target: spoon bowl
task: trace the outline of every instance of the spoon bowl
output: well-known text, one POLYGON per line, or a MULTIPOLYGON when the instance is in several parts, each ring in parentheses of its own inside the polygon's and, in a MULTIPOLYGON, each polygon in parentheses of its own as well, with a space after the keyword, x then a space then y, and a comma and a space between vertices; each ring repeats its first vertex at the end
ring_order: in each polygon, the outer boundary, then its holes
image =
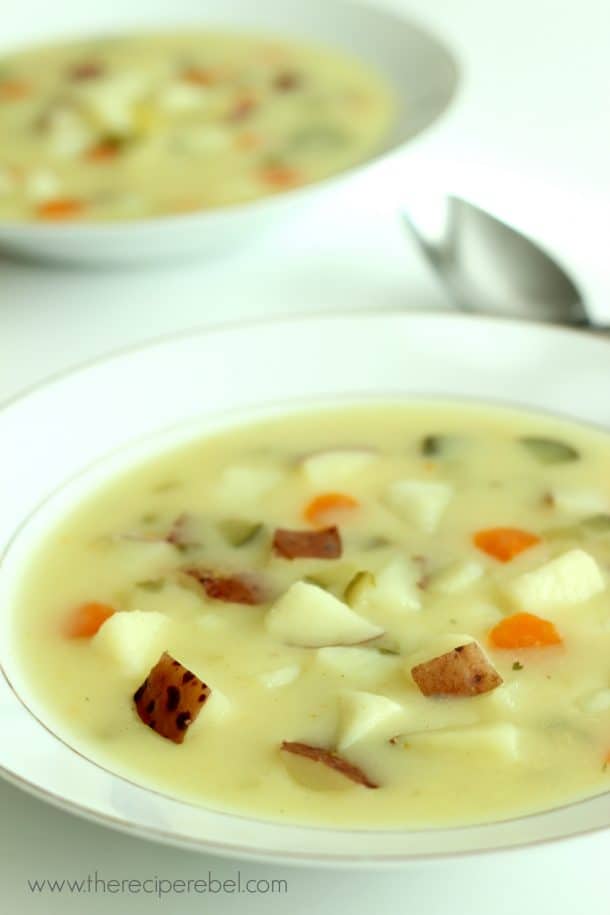
POLYGON ((491 214, 466 200, 453 196, 426 195, 411 201, 403 214, 405 226, 450 294, 455 305, 463 311, 480 312, 553 323, 585 326, 590 324, 581 293, 572 279, 554 259, 536 243, 491 214))

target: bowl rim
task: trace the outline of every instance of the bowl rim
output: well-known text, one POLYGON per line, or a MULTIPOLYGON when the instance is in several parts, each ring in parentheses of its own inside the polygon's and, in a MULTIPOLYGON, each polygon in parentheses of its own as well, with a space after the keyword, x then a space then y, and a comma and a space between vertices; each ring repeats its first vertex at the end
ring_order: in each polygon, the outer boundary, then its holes
POLYGON ((7 398, 0 400, 0 412, 42 389, 52 385, 89 368, 134 353, 184 339, 215 334, 222 334, 236 328, 251 329, 297 324, 301 322, 348 320, 355 318, 373 320, 379 317, 411 316, 429 319, 455 318, 467 322, 519 327, 523 329, 534 328, 553 335, 594 339, 604 345, 610 345, 610 334, 585 325, 568 325, 511 317, 505 314, 486 314, 479 312, 460 310, 456 307, 449 306, 440 308, 412 307, 401 309, 390 306, 373 308, 331 309, 318 312, 300 310, 287 314, 283 311, 238 319, 232 318, 206 323, 197 323, 178 330, 160 333, 148 338, 119 346, 76 362, 48 374, 34 382, 21 388, 7 398))
MULTIPOLYGON (((212 207, 134 219, 113 219, 106 221, 80 219, 64 222, 39 222, 15 219, 0 220, 0 237, 26 232, 41 237, 50 233, 65 240, 73 235, 93 237, 97 235, 122 234, 130 230, 142 233, 151 233, 165 227, 172 231, 207 222, 244 214, 255 214, 267 207, 279 209, 282 203, 300 200, 318 191, 323 194, 332 184, 339 184, 357 174, 387 163, 438 125, 456 103, 462 87, 462 69, 457 53, 447 41, 409 12, 405 14, 386 6, 372 6, 362 0, 331 0, 334 5, 344 10, 347 15, 357 16, 362 11, 401 28, 405 28, 436 46, 445 55, 445 63, 451 72, 452 86, 447 98, 432 119, 408 139, 391 141, 391 135, 364 158, 337 172, 303 185, 264 195, 251 201, 239 201, 212 207)), ((386 79, 392 93, 397 93, 397 86, 386 79)), ((324 45, 341 52, 340 47, 329 42, 324 45)), ((357 54, 345 51, 345 53, 359 59, 357 54)), ((27 41, 23 47, 27 48, 31 46, 27 41)), ((317 44, 310 41, 302 43, 317 44)))
MULTIPOLYGON (((324 855, 311 851, 287 851, 202 838, 137 823, 96 810, 82 803, 68 799, 22 776, 19 772, 0 764, 0 777, 31 795, 61 810, 127 834, 165 844, 206 853, 262 863, 271 861, 293 865, 339 868, 357 865, 373 869, 414 863, 431 864, 444 860, 459 860, 476 855, 517 852, 534 847, 553 845, 609 831, 609 824, 592 825, 562 835, 538 838, 521 842, 506 841, 490 847, 483 845, 462 850, 426 852, 421 854, 410 852, 367 854, 361 852, 324 855)), ((457 312, 453 309, 431 310, 425 308, 402 310, 389 308, 332 310, 322 313, 302 312, 288 315, 282 314, 250 318, 238 323, 233 320, 194 326, 116 348, 55 372, 22 389, 0 403, 0 415, 37 393, 101 364, 110 364, 116 359, 195 337, 221 336, 234 330, 275 328, 284 325, 355 319, 362 321, 390 318, 421 318, 441 324, 448 318, 467 323, 516 326, 525 331, 532 326, 548 335, 571 339, 585 337, 609 346, 610 337, 593 334, 585 328, 546 324, 502 316, 457 312)), ((34 721, 67 747, 69 751, 111 775, 147 792, 159 793, 117 773, 91 759, 67 742, 39 719, 19 695, 1 663, 0 675, 20 704, 34 721)), ((559 809, 563 810, 608 795, 609 789, 588 798, 582 798, 545 810, 479 825, 490 826, 538 818, 559 809)), ((312 831, 362 833, 372 837, 389 830, 345 827, 337 831, 331 826, 310 824, 272 823, 275 827, 299 825, 312 831)), ((401 829, 397 827, 389 832, 415 834, 423 829, 401 829)), ((464 826, 433 828, 438 833, 452 832, 464 826)), ((7 552, 22 525, 21 521, 3 551, 7 552)), ((241 814, 253 824, 261 818, 241 814)), ((594 429, 595 424, 587 420, 579 420, 584 425, 594 429)), ((579 422, 578 418, 563 416, 566 421, 579 422)), ((532 412, 545 413, 540 407, 531 407, 532 412)), ((161 792, 161 796, 172 800, 172 796, 161 792)), ((427 395, 432 399, 441 399, 435 395, 427 395)), ((226 816, 241 817, 230 812, 226 816)), ((521 405, 513 408, 528 410, 521 405)), ((80 472, 87 474, 89 467, 80 472)))

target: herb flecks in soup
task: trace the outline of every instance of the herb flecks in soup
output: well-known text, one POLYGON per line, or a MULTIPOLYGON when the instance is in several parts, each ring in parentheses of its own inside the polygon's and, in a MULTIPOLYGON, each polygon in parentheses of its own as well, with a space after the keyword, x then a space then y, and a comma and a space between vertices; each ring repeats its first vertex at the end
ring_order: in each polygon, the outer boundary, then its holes
POLYGON ((196 32, 122 37, 37 48, 0 59, 0 218, 43 221, 136 219, 205 209, 245 202, 323 179, 366 158, 380 146, 392 121, 393 104, 388 86, 362 63, 336 51, 254 36, 196 32))
POLYGON ((158 457, 110 482, 75 511, 33 557, 15 615, 24 668, 45 721, 92 758, 147 786, 218 808, 291 821, 364 826, 427 826, 485 821, 541 810, 610 788, 610 603, 606 586, 610 555, 610 440, 600 433, 543 417, 460 405, 404 405, 342 409, 288 417, 225 432, 158 457))

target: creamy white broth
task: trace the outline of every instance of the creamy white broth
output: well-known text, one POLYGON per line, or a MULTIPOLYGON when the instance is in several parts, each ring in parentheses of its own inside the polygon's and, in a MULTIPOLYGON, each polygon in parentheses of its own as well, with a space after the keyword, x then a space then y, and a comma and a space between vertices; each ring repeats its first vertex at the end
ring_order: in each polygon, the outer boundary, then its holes
POLYGON ((392 94, 385 81, 362 62, 331 48, 320 48, 268 36, 194 31, 124 36, 37 47, 0 58, 0 219, 39 220, 124 220, 187 212, 241 203, 317 181, 356 164, 381 146, 394 119, 392 94))
MULTIPOLYGON (((548 418, 471 406, 393 404, 348 408, 281 418, 219 434, 157 457, 94 493, 33 556, 14 615, 23 668, 56 731, 96 761, 150 788, 215 808, 288 821, 366 827, 421 827, 482 822, 541 810, 608 790, 610 739, 610 607, 605 581, 610 561, 610 482, 607 471, 610 443, 604 434, 548 418), (292 644, 300 635, 269 623, 291 585, 298 581, 344 600, 346 588, 358 572, 372 573, 348 598, 359 619, 384 634, 343 648, 331 636, 319 647, 292 644), (179 745, 155 733, 138 717, 132 696, 164 650, 211 687, 211 695, 179 745), (419 691, 410 669, 474 640, 504 683, 478 696, 427 697, 419 691), (286 559, 271 549, 274 529, 317 530, 303 518, 303 508, 323 492, 344 493, 359 502, 336 516, 344 551, 339 559, 286 559), (179 571, 193 566, 223 577, 252 573, 266 585, 269 599, 255 607, 210 599, 205 589, 179 571), (500 648, 489 639, 494 628, 524 609, 551 624, 561 641, 541 648, 500 648), (446 484, 450 496, 433 526, 416 512, 407 522, 388 495, 396 481, 446 484), (510 561, 501 562, 473 544, 475 532, 502 526, 541 538, 510 561), (324 766, 279 749, 285 740, 332 750, 379 787, 369 789, 324 766), (66 622, 80 605, 99 601, 117 611, 93 638, 66 638, 66 622), (187 538, 202 544, 180 548, 163 540, 185 511, 190 517, 187 538), (565 593, 520 576, 530 572, 557 578, 552 559, 573 563, 558 575, 565 593), (119 644, 106 636, 118 618, 137 622, 119 644), (151 613, 167 616, 158 638, 149 639, 151 613), (365 591, 371 577, 387 591, 375 600, 365 591), (239 519, 229 536, 242 546, 228 546, 224 522, 239 519), (520 440, 527 436, 553 440, 534 447, 520 440), (404 605, 403 586, 420 608, 404 605), (374 727, 366 717, 373 707, 379 719, 374 727), (332 450, 332 461, 310 460, 332 450), (531 607, 533 586, 541 606, 531 607)), ((307 590, 301 597, 305 628, 316 613, 307 590)))

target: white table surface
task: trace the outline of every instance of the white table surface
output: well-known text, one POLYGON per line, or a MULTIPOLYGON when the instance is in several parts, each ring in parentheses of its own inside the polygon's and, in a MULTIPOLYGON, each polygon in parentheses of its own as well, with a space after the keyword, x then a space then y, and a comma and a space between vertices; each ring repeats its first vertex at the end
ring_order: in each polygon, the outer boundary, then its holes
MULTIPOLYGON (((413 168, 423 168, 445 188, 467 193, 543 239, 573 267, 599 315, 610 301, 610 283, 604 271, 610 234, 609 121, 608 117, 610 4, 605 0, 514 0, 510 3, 470 0, 393 0, 393 5, 413 12, 447 37, 461 57, 466 72, 461 96, 448 120, 417 143, 410 154, 413 168)), ((121 346, 199 324, 276 313, 363 308, 444 307, 445 296, 404 239, 387 189, 364 181, 356 198, 348 184, 297 220, 212 264, 190 262, 115 273, 40 268, 0 260, 0 402, 50 374, 121 346)), ((71 817, 0 783, 0 911, 25 913, 136 913, 162 910, 174 913, 307 912, 413 911, 421 915, 575 915, 609 915, 610 887, 606 874, 610 837, 606 834, 519 854, 500 854, 477 860, 378 873, 315 872, 249 865, 240 866, 243 878, 287 879, 287 895, 152 896, 31 894, 27 880, 85 878, 97 870, 99 878, 206 878, 209 870, 217 880, 236 876, 239 864, 146 843, 71 817)), ((398 166, 386 176, 399 197, 409 178, 398 166)))

